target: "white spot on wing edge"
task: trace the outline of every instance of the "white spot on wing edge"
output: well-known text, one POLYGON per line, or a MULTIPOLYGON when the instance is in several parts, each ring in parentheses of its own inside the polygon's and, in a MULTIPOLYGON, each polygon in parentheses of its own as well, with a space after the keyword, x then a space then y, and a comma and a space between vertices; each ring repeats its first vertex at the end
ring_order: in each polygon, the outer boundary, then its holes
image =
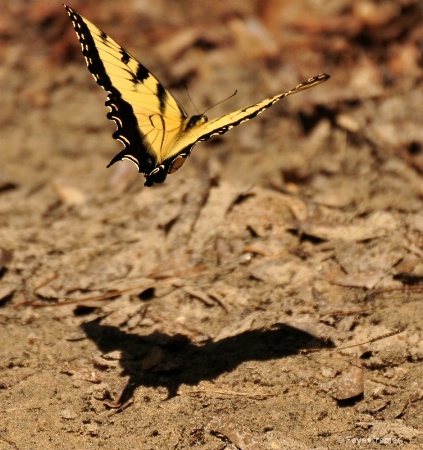
POLYGON ((139 164, 137 159, 131 155, 126 155, 121 159, 123 160, 127 160, 132 162, 137 168, 139 171, 139 164))

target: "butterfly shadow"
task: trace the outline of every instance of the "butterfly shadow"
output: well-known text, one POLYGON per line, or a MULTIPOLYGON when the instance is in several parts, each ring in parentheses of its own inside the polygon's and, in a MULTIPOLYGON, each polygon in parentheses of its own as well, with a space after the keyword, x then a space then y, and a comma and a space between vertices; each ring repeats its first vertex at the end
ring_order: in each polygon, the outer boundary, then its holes
POLYGON ((168 394, 168 399, 176 396, 179 388, 182 384, 194 386, 205 380, 213 380, 222 374, 232 371, 243 362, 252 361, 265 361, 294 355, 307 348, 333 348, 333 343, 315 337, 308 333, 285 324, 277 324, 270 329, 260 330, 250 330, 215 342, 211 340, 202 344, 194 344, 184 335, 171 335, 155 332, 147 336, 140 336, 124 332, 115 327, 102 325, 95 321, 80 325, 87 337, 95 342, 102 353, 121 351, 122 376, 129 376, 128 382, 120 395, 120 405, 132 397, 134 392, 139 386, 152 387, 166 387, 168 394))

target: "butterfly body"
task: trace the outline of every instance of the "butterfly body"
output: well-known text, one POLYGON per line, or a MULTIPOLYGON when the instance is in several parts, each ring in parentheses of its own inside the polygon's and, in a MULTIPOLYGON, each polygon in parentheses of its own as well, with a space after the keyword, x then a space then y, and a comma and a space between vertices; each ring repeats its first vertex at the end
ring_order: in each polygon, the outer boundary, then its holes
POLYGON ((71 8, 65 5, 81 45, 88 68, 99 85, 109 93, 106 103, 110 110, 106 117, 115 122, 117 128, 112 137, 122 142, 125 148, 113 158, 107 167, 123 159, 133 162, 137 167, 139 172, 145 174, 145 186, 151 186, 155 183, 163 183, 168 175, 177 171, 183 164, 197 142, 209 140, 212 136, 225 133, 234 127, 256 116, 284 97, 321 83, 330 77, 325 74, 320 74, 299 85, 292 90, 239 110, 209 121, 205 115, 200 114, 189 117, 177 100, 159 81, 151 72, 102 31, 71 8))

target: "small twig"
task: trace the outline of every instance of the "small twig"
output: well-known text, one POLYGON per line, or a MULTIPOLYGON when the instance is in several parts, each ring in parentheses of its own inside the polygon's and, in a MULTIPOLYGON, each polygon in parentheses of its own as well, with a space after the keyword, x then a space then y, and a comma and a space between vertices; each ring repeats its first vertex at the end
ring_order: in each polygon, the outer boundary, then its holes
POLYGON ((40 284, 36 286, 33 290, 34 294, 35 293, 40 289, 48 284, 52 281, 59 277, 57 272, 56 272, 49 278, 40 284))
POLYGON ((17 307, 24 306, 43 307, 59 307, 68 305, 81 303, 89 301, 89 302, 96 301, 102 301, 110 299, 135 290, 146 289, 152 287, 151 285, 146 286, 144 285, 142 286, 136 286, 129 288, 121 290, 112 290, 103 294, 98 295, 84 298, 77 299, 73 299, 65 297, 63 302, 59 303, 49 304, 39 303, 23 302, 15 306, 17 307))
POLYGON ((119 412, 125 409, 133 403, 133 397, 129 398, 126 402, 122 403, 122 400, 125 394, 128 384, 125 384, 121 389, 118 394, 116 398, 113 400, 104 400, 104 404, 113 410, 111 413, 113 414, 117 412, 119 412))
POLYGON ((400 329, 389 333, 361 342, 347 346, 342 347, 330 348, 318 348, 304 349, 300 350, 301 355, 302 354, 311 353, 325 351, 336 351, 349 349, 371 343, 394 336, 403 332, 404 330, 405 329, 400 329))
POLYGON ((197 395, 205 394, 220 395, 236 397, 243 397, 259 399, 265 399, 269 397, 275 397, 281 395, 281 393, 263 393, 241 392, 227 390, 211 389, 212 390, 206 389, 201 390, 192 390, 186 393, 186 395, 194 396, 197 395))

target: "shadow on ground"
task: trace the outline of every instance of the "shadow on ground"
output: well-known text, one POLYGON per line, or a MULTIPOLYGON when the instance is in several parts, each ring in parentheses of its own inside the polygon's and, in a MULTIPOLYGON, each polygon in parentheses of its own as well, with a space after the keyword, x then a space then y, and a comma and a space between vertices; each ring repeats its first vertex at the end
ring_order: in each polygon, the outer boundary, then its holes
POLYGON ((151 387, 165 387, 168 392, 168 398, 175 396, 181 384, 196 385, 205 380, 211 381, 223 373, 230 372, 242 363, 250 361, 265 361, 294 355, 307 348, 328 348, 333 347, 332 343, 315 337, 305 332, 284 324, 278 324, 268 330, 251 330, 215 342, 210 341, 200 345, 191 343, 188 338, 180 334, 172 336, 156 332, 148 336, 140 336, 126 333, 115 327, 101 325, 96 320, 81 325, 88 338, 94 341, 102 353, 121 351, 122 355, 120 362, 123 369, 122 375, 130 377, 122 397, 122 403, 132 396, 136 388, 140 386, 151 387), (161 355, 159 363, 145 370, 145 361, 154 351, 157 355, 158 349, 161 355))

